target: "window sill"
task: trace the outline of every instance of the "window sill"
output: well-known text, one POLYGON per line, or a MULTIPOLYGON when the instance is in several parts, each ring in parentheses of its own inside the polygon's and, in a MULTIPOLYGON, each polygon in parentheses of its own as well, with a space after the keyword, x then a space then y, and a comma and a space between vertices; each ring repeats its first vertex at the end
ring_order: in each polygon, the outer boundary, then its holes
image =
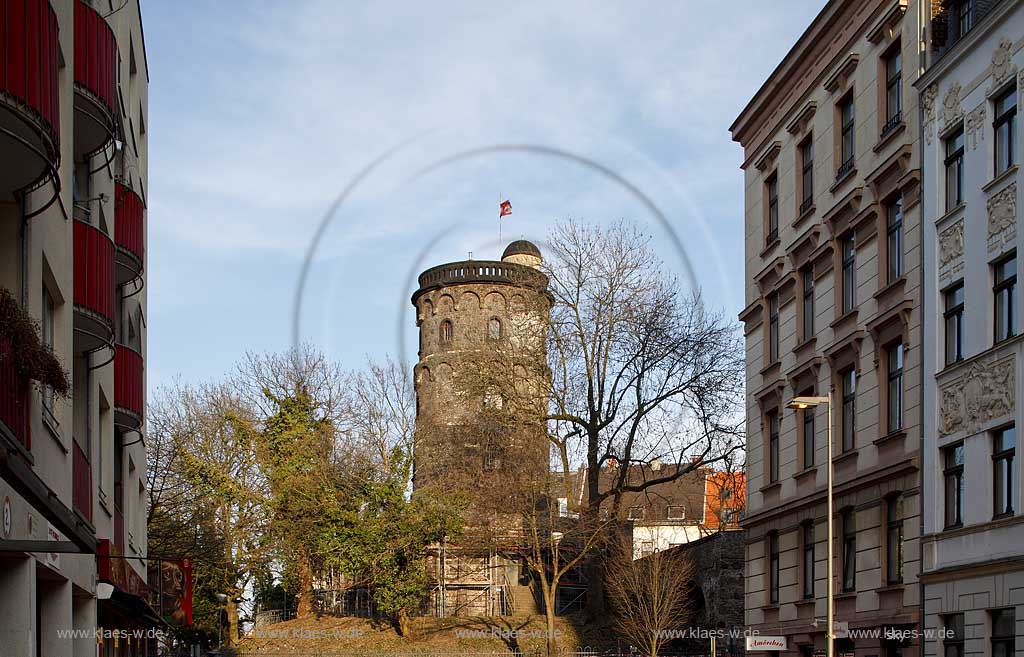
POLYGON ((795 605, 799 607, 813 605, 816 603, 816 599, 813 597, 808 598, 802 598, 794 602, 795 605))
POLYGON ((906 436, 906 432, 903 428, 889 433, 878 438, 873 441, 873 444, 877 446, 887 443, 906 436))
POLYGON ((803 211, 799 213, 797 217, 791 225, 791 226, 795 228, 801 225, 805 220, 814 215, 816 211, 816 205, 812 202, 810 206, 803 211))
POLYGON ((781 369, 781 360, 775 360, 775 361, 767 365, 759 371, 762 377, 767 377, 773 373, 781 369))
POLYGON ((816 336, 811 336, 798 344, 794 347, 793 352, 798 354, 807 350, 813 350, 816 343, 816 336))
POLYGON ((112 517, 113 515, 106 495, 100 487, 98 490, 98 498, 101 507, 104 511, 108 517, 112 517))
POLYGON ((763 494, 772 493, 770 492, 778 491, 781 487, 781 481, 777 481, 766 485, 760 488, 759 491, 763 494))
POLYGON ((901 592, 905 590, 905 583, 897 583, 887 584, 876 589, 876 593, 901 592))
POLYGON ((830 188, 830 193, 835 194, 843 185, 854 177, 858 169, 854 166, 840 176, 838 174, 835 181, 830 188))
POLYGON ((835 600, 849 600, 856 599, 858 593, 855 589, 850 591, 842 591, 836 594, 835 595, 835 600))
POLYGON ((838 328, 849 322, 855 322, 859 311, 855 308, 850 310, 836 318, 829 326, 838 334, 838 328))
POLYGON ((759 257, 764 258, 774 250, 781 242, 780 238, 777 236, 772 239, 768 240, 759 255, 759 257))
POLYGON ((833 457, 833 465, 838 465, 844 463, 849 460, 852 461, 856 461, 859 452, 857 448, 854 448, 847 451, 839 453, 839 454, 833 457))
POLYGON ((994 189, 1000 186, 1000 184, 1016 176, 1019 167, 1016 164, 1009 167, 1008 169, 996 176, 991 180, 983 185, 981 189, 986 194, 990 192, 994 189))
POLYGON ((41 418, 43 424, 51 435, 61 447, 66 454, 68 451, 61 440, 60 427, 59 423, 50 410, 43 406, 41 408, 41 418))
POLYGON ((817 466, 811 466, 800 471, 794 474, 791 478, 798 480, 806 479, 812 475, 816 474, 817 470, 817 466))
POLYGON ((906 284, 906 275, 904 274, 882 287, 874 293, 873 298, 879 300, 892 294, 894 290, 898 289, 902 290, 906 284))
POLYGON ((768 603, 760 607, 761 610, 778 610, 780 607, 779 603, 768 603))
POLYGON ((935 222, 936 226, 941 226, 948 222, 951 222, 953 218, 962 213, 965 207, 965 205, 962 201, 955 206, 949 209, 940 217, 935 222))
POLYGON ((873 152, 877 154, 887 146, 894 138, 905 130, 906 126, 905 121, 900 121, 887 131, 880 134, 879 140, 873 148, 873 152))

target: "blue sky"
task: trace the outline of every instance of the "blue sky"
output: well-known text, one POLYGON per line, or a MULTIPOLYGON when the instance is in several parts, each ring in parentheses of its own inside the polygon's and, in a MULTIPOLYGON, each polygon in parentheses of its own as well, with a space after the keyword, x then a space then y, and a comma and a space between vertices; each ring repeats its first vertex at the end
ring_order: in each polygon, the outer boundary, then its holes
POLYGON ((551 222, 568 217, 602 223, 623 218, 645 225, 668 266, 684 273, 669 232, 625 186, 579 161, 593 162, 632 184, 664 214, 690 260, 709 304, 734 318, 742 306, 743 247, 741 151, 726 129, 820 8, 823 1, 699 3, 694 0, 633 3, 358 3, 337 1, 201 3, 142 1, 149 71, 149 255, 148 374, 150 389, 173 382, 219 378, 248 350, 281 350, 290 346, 297 281, 314 233, 338 195, 375 160, 380 162, 354 187, 318 242, 299 316, 300 334, 350 367, 391 353, 415 361, 413 313, 409 302, 417 272, 431 265, 465 258, 496 259, 502 250, 497 219, 499 194, 512 200, 513 214, 504 220, 502 242, 525 236, 541 245, 551 222), (534 148, 502 151, 502 145, 534 148))

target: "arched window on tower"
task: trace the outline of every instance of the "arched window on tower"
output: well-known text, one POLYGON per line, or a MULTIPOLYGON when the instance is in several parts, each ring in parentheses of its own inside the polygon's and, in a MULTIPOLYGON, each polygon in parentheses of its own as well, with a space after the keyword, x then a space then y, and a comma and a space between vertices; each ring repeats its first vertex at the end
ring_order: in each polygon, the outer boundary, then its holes
POLYGON ((500 340, 502 336, 502 326, 501 321, 495 317, 489 320, 488 325, 488 340, 500 340))
POLYGON ((440 340, 442 344, 450 344, 453 336, 453 326, 451 320, 443 320, 440 325, 440 340))

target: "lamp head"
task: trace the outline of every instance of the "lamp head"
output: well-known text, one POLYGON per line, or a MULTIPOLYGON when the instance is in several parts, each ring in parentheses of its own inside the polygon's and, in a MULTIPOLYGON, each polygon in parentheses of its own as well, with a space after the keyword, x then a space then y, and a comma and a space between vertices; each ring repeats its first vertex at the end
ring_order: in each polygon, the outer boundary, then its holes
POLYGON ((799 396, 792 399, 787 405, 788 408, 799 410, 805 410, 810 408, 814 408, 820 405, 829 403, 829 398, 820 396, 799 396))

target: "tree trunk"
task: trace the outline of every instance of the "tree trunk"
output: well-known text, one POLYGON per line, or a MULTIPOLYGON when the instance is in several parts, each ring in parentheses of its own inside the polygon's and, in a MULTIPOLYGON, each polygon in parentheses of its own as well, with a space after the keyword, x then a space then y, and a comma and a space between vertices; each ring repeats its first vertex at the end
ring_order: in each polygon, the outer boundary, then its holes
POLYGON ((235 600, 238 594, 237 590, 229 592, 226 604, 226 612, 227 624, 225 631, 227 635, 225 642, 228 647, 233 647, 237 646, 239 638, 239 613, 238 606, 235 600))
POLYGON ((313 574, 308 553, 305 549, 299 551, 297 561, 300 589, 298 596, 296 615, 297 618, 307 618, 312 615, 313 607, 312 603, 313 591, 313 574))
POLYGON ((548 657, 555 654, 556 646, 555 635, 555 606, 557 589, 554 587, 549 587, 545 586, 544 596, 546 623, 546 645, 548 657))
POLYGON ((407 610, 403 608, 399 610, 396 616, 396 620, 398 628, 399 635, 408 639, 411 633, 410 618, 407 610))

